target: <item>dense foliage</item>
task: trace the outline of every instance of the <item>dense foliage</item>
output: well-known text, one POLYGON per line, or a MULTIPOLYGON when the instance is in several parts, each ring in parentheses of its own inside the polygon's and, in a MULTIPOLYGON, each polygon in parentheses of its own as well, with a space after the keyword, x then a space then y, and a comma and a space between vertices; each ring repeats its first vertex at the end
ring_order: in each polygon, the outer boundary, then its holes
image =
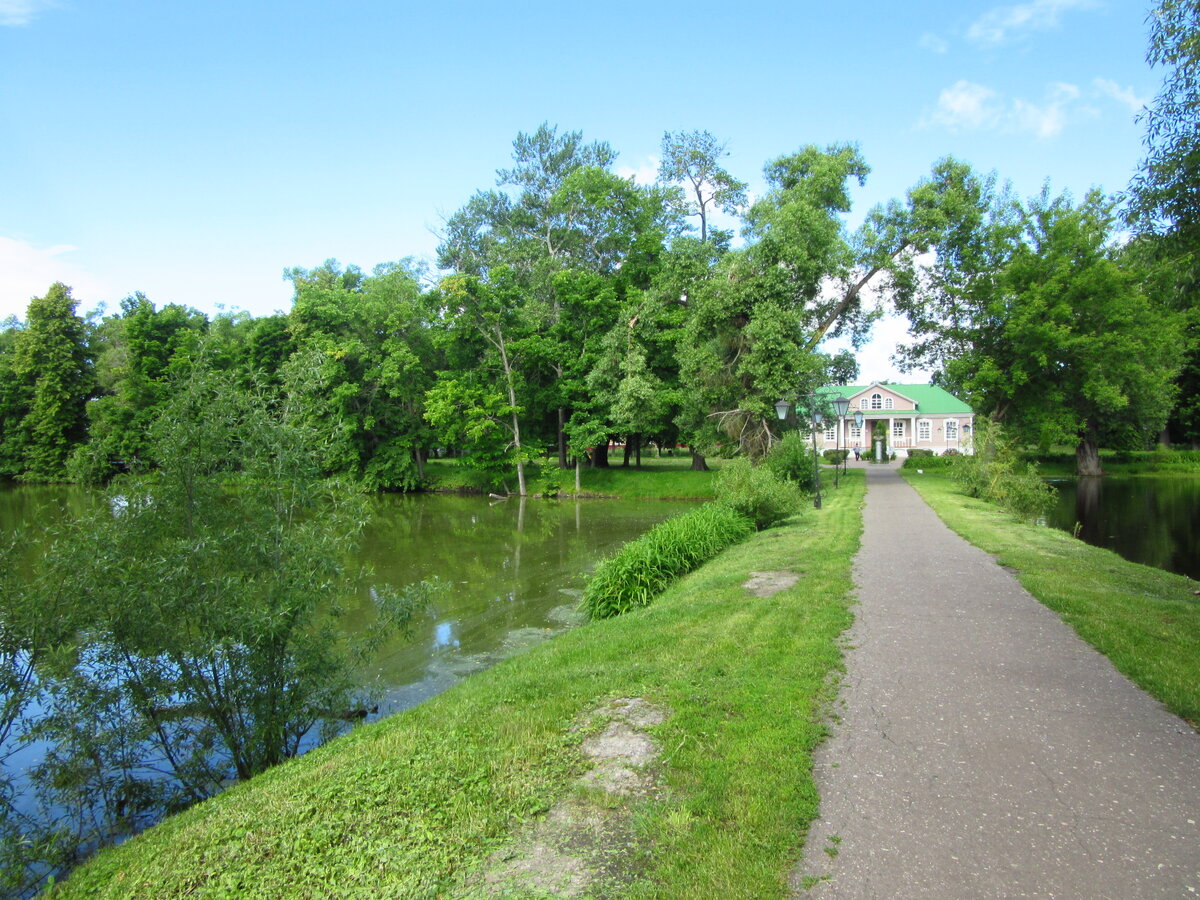
MULTIPOLYGON (((69 288, 58 283, 30 304, 27 319, 0 327, 0 477, 104 482, 119 473, 154 469, 146 428, 164 406, 171 377, 189 369, 201 344, 211 365, 240 383, 285 387, 299 404, 297 416, 322 435, 321 471, 375 491, 421 488, 429 455, 450 455, 479 472, 491 489, 530 493, 524 469, 533 458, 557 459, 558 466, 607 467, 613 442, 624 448, 624 465, 638 465, 643 447, 687 445, 699 470, 706 454, 765 456, 780 437, 774 402, 856 377, 853 354, 825 355, 818 348, 830 335, 862 339, 889 300, 911 320, 915 340, 901 353, 906 363, 935 369, 938 380, 1029 443, 1077 442, 1082 471, 1095 464, 1097 445, 1143 448, 1169 421, 1188 434, 1195 423, 1195 310, 1183 280, 1179 249, 1158 230, 1122 246, 1114 201, 1095 192, 1079 202, 1048 193, 1026 202, 958 160, 943 159, 901 199, 868 211, 859 229, 850 232, 851 193, 871 172, 853 144, 808 145, 765 164, 766 190, 751 202, 745 183, 724 168, 725 145, 707 131, 666 133, 657 182, 648 186, 616 174, 613 147, 546 124, 514 140, 512 165, 445 220, 435 273, 411 260, 379 264, 370 273, 332 261, 284 272, 294 291, 290 312, 256 319, 238 312, 215 317, 134 294, 112 315, 79 316, 69 288), (716 211, 742 218, 740 241, 710 220, 716 211)), ((1156 146, 1169 156, 1191 140, 1188 66, 1195 30, 1190 6, 1165 0, 1153 37, 1152 60, 1177 69, 1149 118, 1156 146)), ((1179 203, 1145 221, 1190 227, 1179 203)), ((1187 169, 1176 166, 1174 188, 1190 184, 1187 169)), ((1146 181, 1139 209, 1153 203, 1146 181)))

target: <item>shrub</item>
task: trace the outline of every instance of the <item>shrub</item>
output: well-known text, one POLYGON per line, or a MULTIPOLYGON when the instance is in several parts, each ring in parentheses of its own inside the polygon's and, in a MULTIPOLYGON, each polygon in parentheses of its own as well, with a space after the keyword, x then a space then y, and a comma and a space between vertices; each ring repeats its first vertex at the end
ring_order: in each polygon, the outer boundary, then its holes
POLYGON ((813 449, 800 434, 793 432, 784 436, 767 455, 765 463, 768 468, 778 479, 792 483, 805 492, 812 492, 814 485, 815 468, 813 449))
POLYGON ((930 449, 913 448, 908 450, 907 455, 908 458, 920 458, 922 459, 934 457, 935 455, 934 451, 930 449))
POLYGON ((901 468, 906 469, 941 470, 946 470, 950 469, 954 466, 955 462, 954 458, 932 456, 928 457, 913 457, 911 455, 903 461, 901 468))
POLYGON ((636 540, 627 543, 614 555, 602 561, 587 582, 582 599, 583 606, 590 619, 609 618, 647 605, 672 582, 715 556, 727 547, 748 537, 754 530, 751 522, 728 506, 708 502, 699 508, 661 523, 636 540))
POLYGON ((1030 521, 1044 514, 1054 501, 1054 490, 1039 477, 1035 464, 1022 462, 1016 449, 1003 432, 1000 426, 985 419, 978 422, 974 437, 976 453, 962 456, 953 461, 952 472, 961 490, 969 496, 980 498, 997 505, 1023 520, 1030 521))
POLYGON ((840 463, 848 457, 850 451, 847 449, 825 449, 822 455, 825 460, 832 464, 840 463))
POLYGON ((733 509, 750 520, 760 530, 781 522, 797 511, 804 495, 794 483, 778 479, 767 466, 753 466, 746 458, 736 458, 722 467, 715 482, 714 489, 716 501, 733 509))

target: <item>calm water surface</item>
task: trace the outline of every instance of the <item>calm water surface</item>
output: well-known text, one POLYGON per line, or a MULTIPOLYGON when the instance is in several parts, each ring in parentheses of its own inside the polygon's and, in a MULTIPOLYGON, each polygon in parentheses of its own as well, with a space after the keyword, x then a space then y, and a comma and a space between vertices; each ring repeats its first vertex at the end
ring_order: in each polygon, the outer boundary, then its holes
MULTIPOLYGON (((602 557, 657 523, 695 505, 678 501, 557 501, 512 499, 496 502, 480 497, 391 494, 373 498, 375 515, 364 537, 358 557, 373 573, 360 587, 360 605, 349 610, 347 625, 352 632, 369 626, 373 612, 369 591, 377 584, 403 585, 435 576, 447 584, 429 609, 417 617, 411 638, 394 640, 384 651, 368 679, 383 691, 380 714, 402 709, 447 688, 462 677, 578 623, 577 603, 584 575, 602 557)), ((0 535, 23 527, 32 538, 26 544, 29 559, 40 551, 35 536, 42 528, 100 502, 99 494, 78 488, 17 486, 0 489, 0 535)))
POLYGON ((1127 559, 1200 579, 1200 479, 1143 477, 1131 478, 1093 477, 1050 481, 1058 492, 1057 503, 1046 518, 1047 524, 1071 532, 1079 522, 1079 537, 1091 544, 1111 549, 1127 559))

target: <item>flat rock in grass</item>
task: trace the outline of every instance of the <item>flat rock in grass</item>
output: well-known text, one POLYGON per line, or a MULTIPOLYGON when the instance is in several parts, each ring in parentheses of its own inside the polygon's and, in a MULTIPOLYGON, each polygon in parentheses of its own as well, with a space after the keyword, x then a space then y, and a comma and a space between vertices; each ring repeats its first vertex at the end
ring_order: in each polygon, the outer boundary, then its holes
POLYGON ((491 856, 486 872, 470 887, 488 897, 505 897, 513 893, 554 896, 564 898, 618 896, 637 877, 636 864, 641 854, 628 803, 656 792, 659 778, 649 765, 658 755, 657 744, 642 730, 665 721, 665 712, 640 698, 620 698, 602 705, 586 719, 607 722, 602 732, 585 737, 580 750, 596 764, 578 783, 615 799, 605 804, 583 794, 571 795, 555 805, 543 819, 531 824, 506 847, 491 856))
POLYGON ((769 571, 765 572, 750 572, 750 577, 742 586, 757 597, 764 598, 772 596, 795 585, 799 580, 799 574, 787 571, 769 571))

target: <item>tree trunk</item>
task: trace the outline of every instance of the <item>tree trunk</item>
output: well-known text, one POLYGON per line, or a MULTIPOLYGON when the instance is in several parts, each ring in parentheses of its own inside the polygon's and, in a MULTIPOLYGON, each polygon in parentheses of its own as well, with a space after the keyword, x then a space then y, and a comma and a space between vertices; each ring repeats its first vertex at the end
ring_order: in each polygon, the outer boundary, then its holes
POLYGON ((1076 476, 1092 476, 1104 474, 1100 464, 1097 439, 1094 432, 1090 429, 1077 446, 1076 453, 1076 476))
POLYGON ((623 456, 622 467, 628 467, 633 450, 633 441, 632 437, 627 435, 626 438, 623 450, 623 456))
POLYGON ((606 441, 595 446, 592 451, 592 468, 609 468, 608 453, 608 445, 606 441))
POLYGON ((581 469, 582 461, 580 458, 576 458, 575 463, 575 493, 577 497, 581 492, 581 469))
POLYGON ((416 447, 414 450, 414 459, 418 474, 418 478, 423 481, 425 477, 423 454, 420 447, 416 447))
POLYGON ((710 471, 706 463, 704 456, 700 454, 693 449, 689 448, 691 456, 691 462, 690 471, 710 471))
POLYGON ((640 469, 642 464, 641 459, 642 442, 641 435, 639 434, 634 436, 635 444, 635 467, 640 469))
POLYGON ((569 463, 566 452, 566 443, 564 431, 565 423, 565 410, 560 406, 557 411, 557 437, 559 464, 560 469, 565 469, 569 468, 569 463))
POLYGON ((503 335, 499 328, 495 328, 496 337, 494 343, 500 352, 506 384, 510 407, 513 411, 511 415, 511 427, 513 443, 516 453, 516 466, 519 489, 519 494, 523 499, 527 494, 527 489, 524 469, 523 465, 521 439, 513 375, 503 335))

